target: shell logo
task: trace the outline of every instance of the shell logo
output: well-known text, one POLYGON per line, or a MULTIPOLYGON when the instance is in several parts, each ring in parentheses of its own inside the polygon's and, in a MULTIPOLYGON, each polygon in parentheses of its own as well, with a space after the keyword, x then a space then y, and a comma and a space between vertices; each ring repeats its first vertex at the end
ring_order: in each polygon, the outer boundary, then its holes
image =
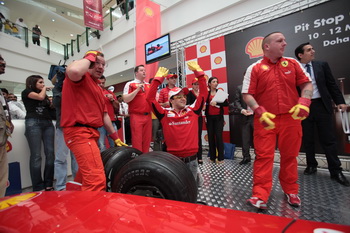
POLYGON ((152 17, 154 14, 153 10, 151 10, 153 9, 149 7, 145 7, 144 10, 146 16, 152 17))
POLYGON ((207 51, 207 47, 204 45, 200 47, 200 51, 201 53, 205 53, 207 51))
POLYGON ((214 61, 215 64, 220 64, 221 63, 223 59, 219 56, 215 58, 214 61))
POLYGON ((4 210, 11 207, 12 206, 17 205, 17 204, 28 200, 40 195, 42 193, 29 193, 27 194, 21 195, 10 198, 0 202, 0 211, 4 210))
POLYGON ((252 39, 246 44, 245 51, 245 53, 250 56, 249 57, 250 59, 255 58, 257 58, 263 56, 262 44, 263 38, 264 37, 256 37, 252 39))

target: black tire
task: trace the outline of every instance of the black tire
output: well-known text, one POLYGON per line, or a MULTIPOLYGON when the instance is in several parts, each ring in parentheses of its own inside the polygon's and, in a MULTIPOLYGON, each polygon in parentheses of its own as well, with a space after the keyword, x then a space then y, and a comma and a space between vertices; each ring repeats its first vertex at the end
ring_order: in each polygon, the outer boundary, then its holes
POLYGON ((198 190, 196 182, 191 171, 187 167, 185 163, 175 156, 165 152, 155 151, 153 152, 145 153, 124 165, 122 169, 115 175, 112 185, 112 192, 131 194, 161 198, 180 201, 195 203, 197 199, 197 194, 198 190))
POLYGON ((111 184, 113 183, 113 179, 116 173, 126 164, 133 159, 137 157, 142 154, 142 152, 134 148, 130 147, 114 147, 106 150, 101 153, 102 160, 104 165, 104 168, 106 176, 107 187, 107 191, 111 191, 111 184))

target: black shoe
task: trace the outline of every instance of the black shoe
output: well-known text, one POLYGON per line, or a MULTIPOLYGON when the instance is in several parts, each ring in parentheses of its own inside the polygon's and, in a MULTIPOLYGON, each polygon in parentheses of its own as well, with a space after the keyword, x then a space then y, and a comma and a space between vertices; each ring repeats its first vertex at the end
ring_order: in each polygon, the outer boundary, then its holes
POLYGON ((308 165, 304 171, 304 175, 309 175, 313 174, 317 172, 317 167, 310 167, 308 165))
POLYGON ((331 179, 335 180, 336 181, 342 185, 346 186, 350 186, 350 184, 348 180, 346 178, 341 171, 337 173, 331 175, 331 179))
POLYGON ((251 159, 249 158, 243 158, 243 160, 238 164, 241 165, 246 164, 251 162, 251 159))

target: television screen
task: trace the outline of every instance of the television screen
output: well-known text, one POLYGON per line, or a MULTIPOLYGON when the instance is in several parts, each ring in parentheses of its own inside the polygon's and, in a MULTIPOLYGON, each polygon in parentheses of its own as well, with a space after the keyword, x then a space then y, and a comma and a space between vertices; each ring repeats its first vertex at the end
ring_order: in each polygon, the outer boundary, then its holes
POLYGON ((145 56, 146 64, 149 64, 160 60, 171 56, 170 40, 170 36, 171 35, 167 34, 145 44, 145 56))

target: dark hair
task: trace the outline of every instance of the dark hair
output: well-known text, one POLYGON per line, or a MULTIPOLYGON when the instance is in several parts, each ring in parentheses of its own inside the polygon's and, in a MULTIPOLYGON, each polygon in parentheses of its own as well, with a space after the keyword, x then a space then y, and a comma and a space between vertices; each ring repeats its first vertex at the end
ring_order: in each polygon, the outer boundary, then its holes
POLYGON ((99 79, 107 80, 106 79, 106 78, 103 74, 99 79))
POLYGON ((150 78, 149 81, 150 85, 151 84, 154 78, 150 78))
POLYGON ((276 32, 272 32, 266 35, 264 38, 262 42, 262 48, 264 51, 264 45, 269 42, 269 39, 268 38, 272 35, 278 33, 282 33, 278 31, 274 31, 276 32))
POLYGON ((41 92, 40 91, 40 90, 36 88, 36 83, 37 85, 38 80, 43 79, 41 76, 37 75, 33 75, 29 76, 26 80, 26 89, 28 89, 32 90, 37 93, 41 92))
POLYGON ((298 46, 295 50, 294 53, 295 53, 295 57, 300 61, 300 59, 298 55, 300 53, 302 53, 303 55, 304 51, 304 46, 309 45, 311 44, 308 42, 305 43, 303 43, 298 46))
POLYGON ((140 67, 144 67, 144 65, 139 65, 135 67, 134 72, 135 73, 137 73, 138 72, 140 67))
POLYGON ((1 91, 7 94, 8 96, 9 93, 7 89, 5 88, 1 88, 1 91))
POLYGON ((215 79, 219 80, 218 79, 217 77, 210 77, 208 81, 208 85, 210 83, 215 79))
POLYGON ((122 96, 122 95, 118 95, 117 98, 123 97, 122 96))

